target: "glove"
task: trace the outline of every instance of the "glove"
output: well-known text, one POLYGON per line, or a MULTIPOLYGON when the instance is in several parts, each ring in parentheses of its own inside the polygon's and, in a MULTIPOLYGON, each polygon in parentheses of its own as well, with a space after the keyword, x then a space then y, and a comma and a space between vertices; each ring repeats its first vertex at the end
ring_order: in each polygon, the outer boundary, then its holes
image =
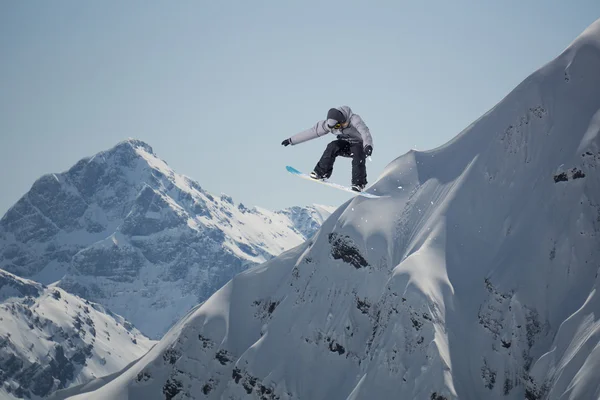
POLYGON ((291 144, 291 142, 289 138, 287 139, 286 139, 281 143, 283 146, 287 146, 291 144))
POLYGON ((365 145, 364 151, 366 155, 367 156, 371 156, 371 155, 373 151, 373 149, 371 145, 367 145, 366 147, 365 145))

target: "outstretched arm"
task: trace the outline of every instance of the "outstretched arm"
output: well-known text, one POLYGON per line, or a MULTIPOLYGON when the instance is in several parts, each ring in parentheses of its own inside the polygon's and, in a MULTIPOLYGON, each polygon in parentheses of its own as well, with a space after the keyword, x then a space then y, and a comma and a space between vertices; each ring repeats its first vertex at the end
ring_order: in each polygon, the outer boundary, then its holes
POLYGON ((326 124, 325 120, 318 122, 311 128, 296 134, 290 138, 290 144, 294 145, 302 143, 308 141, 324 135, 330 132, 330 131, 326 124))

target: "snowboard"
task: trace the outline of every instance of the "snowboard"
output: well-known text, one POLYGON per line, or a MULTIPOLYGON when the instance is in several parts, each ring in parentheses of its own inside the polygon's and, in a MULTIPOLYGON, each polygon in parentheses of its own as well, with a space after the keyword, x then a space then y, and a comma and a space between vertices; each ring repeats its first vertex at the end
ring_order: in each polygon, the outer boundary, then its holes
POLYGON ((332 187, 358 195, 369 198, 376 198, 389 197, 387 196, 383 196, 377 195, 370 193, 364 191, 360 192, 355 191, 348 187, 335 183, 314 179, 309 176, 309 175, 302 172, 290 166, 286 166, 287 171, 294 175, 298 176, 304 179, 310 180, 310 181, 326 185, 332 187))

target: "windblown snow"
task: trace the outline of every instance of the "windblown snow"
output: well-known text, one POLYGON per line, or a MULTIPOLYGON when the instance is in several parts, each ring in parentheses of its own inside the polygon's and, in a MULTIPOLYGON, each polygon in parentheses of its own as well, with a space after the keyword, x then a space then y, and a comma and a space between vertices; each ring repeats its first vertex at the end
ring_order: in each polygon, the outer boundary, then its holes
POLYGON ((563 53, 531 75, 498 104, 446 145, 430 151, 411 151, 391 162, 375 182, 374 190, 390 198, 374 199, 355 197, 336 210, 310 240, 257 267, 240 273, 176 324, 152 350, 130 367, 101 381, 57 393, 56 398, 83 399, 382 399, 596 399, 600 397, 600 304, 598 271, 600 267, 600 123, 600 19, 579 36, 563 53))

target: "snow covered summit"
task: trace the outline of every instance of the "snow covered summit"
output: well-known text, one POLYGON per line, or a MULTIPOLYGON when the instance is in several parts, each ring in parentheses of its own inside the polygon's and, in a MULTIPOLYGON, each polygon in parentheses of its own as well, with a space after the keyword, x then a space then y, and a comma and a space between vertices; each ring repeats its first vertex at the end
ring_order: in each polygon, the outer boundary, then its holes
POLYGON ((555 59, 530 76, 497 105, 446 145, 430 151, 411 151, 390 163, 374 185, 378 193, 391 195, 383 199, 353 198, 334 212, 312 240, 238 275, 174 326, 158 345, 131 367, 104 381, 58 394, 58 398, 83 399, 123 398, 136 399, 432 399, 594 399, 600 394, 600 277, 600 136, 600 19, 555 59))
POLYGON ((30 191, 13 206, 0 221, 0 268, 22 277, 30 278, 45 284, 56 282, 67 291, 102 304, 130 321, 149 337, 158 338, 191 308, 208 297, 229 280, 233 275, 301 243, 315 232, 331 210, 324 206, 296 207, 276 212, 237 204, 227 195, 213 196, 192 180, 175 172, 142 141, 130 139, 92 157, 83 159, 65 173, 45 175, 34 183, 30 191))

